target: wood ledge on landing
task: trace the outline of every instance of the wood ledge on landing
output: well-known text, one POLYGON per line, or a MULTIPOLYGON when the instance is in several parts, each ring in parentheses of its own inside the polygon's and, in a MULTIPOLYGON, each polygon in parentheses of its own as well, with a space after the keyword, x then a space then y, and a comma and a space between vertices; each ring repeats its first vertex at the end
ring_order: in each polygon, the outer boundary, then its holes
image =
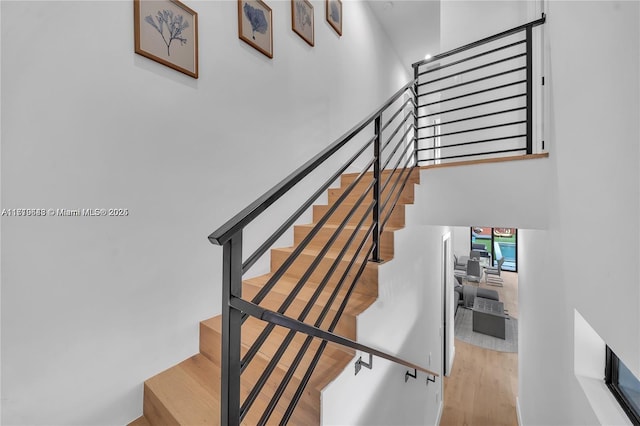
POLYGON ((420 166, 420 169, 424 170, 440 168, 462 166, 481 164, 495 163, 511 161, 532 160, 536 159, 549 158, 549 152, 543 152, 545 153, 510 156, 491 158, 460 161, 455 161, 444 163, 420 166))
MULTIPOLYGON (((143 416, 129 424, 133 426, 176 425, 216 425, 220 424, 221 330, 221 315, 200 322, 200 349, 199 353, 145 381, 144 386, 143 416)), ((358 221, 367 214, 366 207, 359 207, 338 235, 330 249, 324 254, 308 281, 284 313, 288 316, 298 318, 331 268, 336 268, 303 322, 314 324, 342 276, 346 274, 347 279, 319 327, 327 330, 340 304, 360 265, 367 261, 361 252, 352 268, 348 267, 359 243, 364 237, 372 219, 366 219, 362 227, 357 229, 358 221), (338 262, 338 255, 347 243, 353 232, 358 235, 346 251, 346 255, 338 262)), ((260 304, 264 308, 277 310, 307 271, 373 178, 370 174, 362 179, 335 212, 260 304)), ((290 424, 320 425, 321 391, 354 361, 355 351, 329 342, 323 353, 290 420, 290 424)), ((243 280, 243 298, 251 300, 269 280, 296 247, 312 230, 314 225, 358 175, 345 173, 341 178, 341 187, 328 190, 329 205, 313 205, 313 224, 294 226, 294 247, 271 248, 271 273, 243 280)), ((356 340, 356 317, 376 300, 378 292, 378 263, 368 262, 334 331, 337 334, 356 340)), ((256 425, 299 350, 305 343, 306 335, 297 332, 241 424, 256 425)), ((281 327, 275 327, 241 375, 241 402, 245 399, 290 331, 281 327)), ((381 258, 387 261, 393 259, 394 243, 393 232, 404 227, 404 205, 414 203, 414 184, 419 184, 419 169, 414 169, 381 235, 381 258)), ((267 424, 279 423, 321 342, 314 338, 267 424)), ((249 316, 242 327, 241 337, 242 343, 241 354, 242 358, 267 325, 262 321, 249 316)), ((392 183, 382 194, 382 201, 386 200, 392 183)), ((363 203, 368 206, 372 200, 369 196, 363 203)), ((383 172, 383 177, 389 176, 389 172, 383 172)), ((383 210, 381 217, 387 217, 383 210)))

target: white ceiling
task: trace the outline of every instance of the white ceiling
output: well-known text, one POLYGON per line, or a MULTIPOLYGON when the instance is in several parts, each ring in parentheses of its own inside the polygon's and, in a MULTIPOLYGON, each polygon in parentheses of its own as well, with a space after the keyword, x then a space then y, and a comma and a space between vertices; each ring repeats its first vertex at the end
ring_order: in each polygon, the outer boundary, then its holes
POLYGON ((390 39, 401 59, 408 67, 413 63, 423 59, 427 53, 432 54, 439 53, 440 45, 440 0, 373 0, 367 2, 390 39))

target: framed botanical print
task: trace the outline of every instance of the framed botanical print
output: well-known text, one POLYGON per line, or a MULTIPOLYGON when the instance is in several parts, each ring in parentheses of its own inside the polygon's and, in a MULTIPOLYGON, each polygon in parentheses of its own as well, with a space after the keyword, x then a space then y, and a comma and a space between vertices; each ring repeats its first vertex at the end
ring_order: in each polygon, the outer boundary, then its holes
POLYGON ((291 0, 292 16, 292 30, 297 34, 311 46, 314 46, 314 9, 312 4, 306 0, 291 0))
POLYGON ((272 16, 272 10, 261 0, 238 0, 238 16, 239 38, 247 43, 268 57, 273 59, 273 39, 272 16))
POLYGON ((337 33, 341 36, 342 34, 342 0, 326 0, 326 20, 337 33))
POLYGON ((198 78, 198 26, 197 13, 177 0, 134 0, 134 41, 135 53, 139 54, 195 78, 198 78))

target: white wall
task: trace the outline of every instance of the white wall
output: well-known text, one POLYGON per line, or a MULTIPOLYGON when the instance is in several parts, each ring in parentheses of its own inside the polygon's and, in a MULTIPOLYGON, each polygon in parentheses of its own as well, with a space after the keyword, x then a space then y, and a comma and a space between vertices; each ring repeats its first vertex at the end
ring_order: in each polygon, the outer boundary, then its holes
MULTIPOLYGON (((548 226, 549 186, 551 182, 550 165, 549 159, 544 158, 534 160, 505 162, 488 164, 479 164, 462 167, 449 167, 423 170, 425 184, 418 187, 417 192, 429 202, 429 207, 421 218, 422 223, 433 225, 472 226, 492 226, 539 229, 544 229, 548 226)), ((459 250, 457 243, 454 250, 459 250)))
POLYGON ((452 226, 452 235, 453 253, 457 255, 458 257, 463 256, 468 256, 471 247, 470 240, 470 227, 464 226, 452 226))
POLYGON ((270 60, 237 38, 237 2, 185 2, 199 13, 200 78, 195 80, 133 53, 132 2, 2 2, 2 208, 128 208, 129 216, 120 218, 58 217, 30 218, 2 217, 2 421, 6 424, 121 424, 136 418, 142 411, 142 381, 197 351, 198 321, 220 312, 221 249, 210 246, 207 234, 361 119, 408 80, 407 67, 400 63, 367 6, 359 1, 344 2, 344 36, 338 37, 324 20, 324 2, 316 0, 315 5, 316 46, 311 48, 290 29, 290 1, 270 1, 274 19, 274 60, 270 60))
MULTIPOLYGON (((545 25, 546 76, 545 137, 550 159, 513 163, 507 166, 467 167, 444 173, 429 172, 434 185, 424 189, 436 206, 423 223, 512 226, 525 229, 519 233, 519 404, 522 424, 599 424, 598 420, 574 374, 574 315, 575 309, 636 374, 640 373, 640 319, 637 307, 640 297, 640 286, 637 279, 639 266, 640 168, 638 117, 640 113, 639 61, 640 57, 640 4, 636 2, 553 2, 547 4, 548 21, 545 25), (500 181, 505 199, 498 199, 493 210, 487 199, 480 197, 473 199, 470 187, 482 177, 496 178, 499 171, 504 172, 500 181), (459 198, 468 201, 473 208, 463 209, 459 198)), ((539 17, 522 14, 537 9, 523 2, 502 2, 493 5, 485 2, 444 2, 442 8, 442 48, 452 47, 539 17)))
MULTIPOLYGON (((420 226, 418 219, 426 206, 417 204, 407 207, 407 226, 395 233, 395 254, 393 260, 380 266, 379 273, 379 298, 372 306, 358 317, 357 332, 359 342, 379 349, 442 374, 442 339, 440 332, 442 321, 442 236, 449 231, 446 227, 420 226)), ((426 384, 426 374, 418 372, 418 379, 410 379, 406 384, 404 378, 407 368, 374 356, 374 366, 372 370, 364 369, 355 377, 352 363, 322 393, 322 423, 326 425, 402 425, 435 424, 440 415, 442 396, 442 379, 437 378, 435 383, 426 384)), ((448 287, 451 293, 454 285, 450 281, 448 287)), ((368 355, 363 355, 363 360, 368 361, 368 355)), ((449 273, 449 281, 453 280, 453 276, 449 273)))
POLYGON ((442 52, 473 42, 480 39, 525 23, 527 19, 526 1, 484 1, 462 0, 460 1, 442 1, 440 11, 441 21, 440 26, 441 48, 442 52))
POLYGON ((637 307, 640 294, 638 275, 639 239, 639 131, 637 118, 640 114, 639 72, 640 44, 639 34, 640 6, 637 2, 550 2, 548 6, 547 45, 548 116, 546 126, 552 163, 551 174, 557 183, 549 188, 552 195, 548 231, 521 234, 521 245, 520 294, 521 310, 520 403, 524 424, 542 424, 552 422, 570 424, 598 424, 597 418, 591 409, 574 375, 573 321, 575 308, 637 376, 640 372, 640 320, 637 307), (602 247, 591 250, 594 240, 604 241, 602 247), (607 229, 625 230, 621 232, 599 232, 607 229), (597 51, 598 60, 592 60, 597 51))

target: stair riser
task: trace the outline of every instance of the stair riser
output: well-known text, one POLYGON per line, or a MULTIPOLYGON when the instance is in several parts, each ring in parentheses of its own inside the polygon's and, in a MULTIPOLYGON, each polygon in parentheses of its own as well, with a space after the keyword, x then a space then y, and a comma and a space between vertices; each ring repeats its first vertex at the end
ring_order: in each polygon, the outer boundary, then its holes
MULTIPOLYGON (((377 265, 374 263, 368 263, 354 291, 364 294, 377 297, 377 265)), ((302 254, 295 261, 294 265, 287 270, 286 275, 299 279, 305 272, 314 260, 314 256, 302 254)), ((310 279, 315 282, 321 283, 335 259, 325 258, 320 263, 316 269, 312 274, 310 279)), ((271 267, 274 272, 281 266, 289 255, 289 253, 274 249, 271 254, 271 267)), ((349 260, 342 260, 329 280, 328 285, 333 287, 339 281, 349 264, 349 260)), ((360 266, 357 262, 351 268, 343 285, 350 286, 360 266)))
MULTIPOLYGON (((405 222, 404 205, 398 204, 394 209, 390 217, 387 222, 387 225, 395 227, 403 227, 405 222)), ((349 213, 353 206, 349 205, 341 205, 336 210, 328 219, 326 223, 333 224, 338 224, 342 223, 349 213)), ((326 205, 313 205, 313 222, 318 223, 331 207, 326 205)), ((353 225, 357 225, 365 213, 367 207, 359 207, 349 220, 348 224, 353 225)), ((372 216, 371 216, 365 220, 364 224, 368 225, 372 223, 372 216)), ((386 209, 381 215, 381 219, 386 218, 386 209)))
POLYGON ((175 419, 149 387, 145 383, 144 390, 143 413, 146 419, 153 425, 162 425, 179 426, 179 422, 175 419))
MULTIPOLYGON (((392 231, 384 231, 381 235, 381 251, 383 259, 388 260, 392 259, 394 254, 394 239, 392 231)), ((331 238, 336 230, 333 228, 323 228, 317 233, 309 244, 309 247, 320 249, 324 247, 329 239, 331 238)), ((296 226, 294 229, 294 244, 297 246, 311 231, 313 227, 307 226, 296 226)), ((342 248, 351 237, 354 229, 343 229, 332 246, 332 250, 336 247, 342 248)), ((356 235, 350 247, 357 246, 366 234, 366 230, 360 230, 356 235)))
MULTIPOLYGON (((209 327, 205 323, 200 323, 200 352, 215 364, 220 366, 221 342, 221 336, 219 330, 209 327)), ((268 359, 277 351, 288 330, 279 329, 272 331, 259 352, 263 358, 268 359)), ((348 315, 343 315, 338 324, 334 332, 339 335, 355 340, 356 338, 356 324, 355 317, 348 315)), ((264 327, 264 325, 257 330, 253 330, 243 325, 242 338, 241 356, 244 356, 264 327)), ((289 366, 304 341, 305 336, 298 334, 291 343, 280 363, 283 365, 289 366)), ((334 318, 331 314, 329 318, 334 318)), ((324 328, 328 327, 327 323, 324 328)), ((340 349, 347 350, 340 347, 340 349)))
MULTIPOLYGON (((398 202, 405 204, 413 204, 414 200, 414 189, 413 185, 408 184, 403 190, 398 202)), ((328 189, 328 199, 329 205, 333 205, 345 191, 345 188, 328 189)), ((364 188, 360 190, 356 188, 349 193, 343 202, 353 204, 357 202, 362 194, 364 188)), ((363 203, 368 203, 374 198, 370 192, 364 199, 363 203)), ((389 190, 385 190, 382 194, 383 202, 389 195, 389 190)), ((396 188, 393 193, 397 196, 398 188, 396 188)), ((395 200, 395 195, 391 198, 395 200)))
MULTIPOLYGON (((268 404, 270 399, 282 381, 288 364, 280 362, 265 384, 258 398, 251 408, 248 415, 255 420, 251 421, 245 420, 245 424, 254 424, 268 404)), ((200 323, 200 353, 220 367, 221 359, 221 336, 219 330, 208 327, 205 323, 200 323)), ((320 415, 319 409, 314 402, 319 400, 320 394, 318 389, 307 387, 304 392, 296 412, 298 418, 306 419, 304 424, 318 424, 320 415)), ((269 359, 260 355, 255 357, 241 376, 241 400, 245 399, 268 364, 269 359)), ((290 401, 300 382, 299 377, 294 375, 287 387, 272 419, 279 419, 284 412, 283 401, 290 401)), ((245 354, 248 347, 243 344, 241 354, 245 354)), ((287 354, 291 353, 292 349, 288 348, 287 354)))
MULTIPOLYGON (((341 186, 345 187, 346 186, 354 181, 359 175, 359 173, 350 173, 348 174, 343 174, 341 177, 341 186)), ((407 180, 412 183, 419 184, 420 182, 420 175, 418 170, 416 168, 413 172, 407 180)), ((386 181, 392 173, 392 170, 383 170, 382 175, 383 181, 386 181)), ((373 172, 368 172, 370 173, 365 174, 361 180, 361 181, 365 181, 370 182, 373 177, 373 172)), ((399 176, 403 169, 397 169, 393 175, 392 179, 396 179, 399 176)), ((406 170, 402 176, 403 178, 407 176, 406 170)))

